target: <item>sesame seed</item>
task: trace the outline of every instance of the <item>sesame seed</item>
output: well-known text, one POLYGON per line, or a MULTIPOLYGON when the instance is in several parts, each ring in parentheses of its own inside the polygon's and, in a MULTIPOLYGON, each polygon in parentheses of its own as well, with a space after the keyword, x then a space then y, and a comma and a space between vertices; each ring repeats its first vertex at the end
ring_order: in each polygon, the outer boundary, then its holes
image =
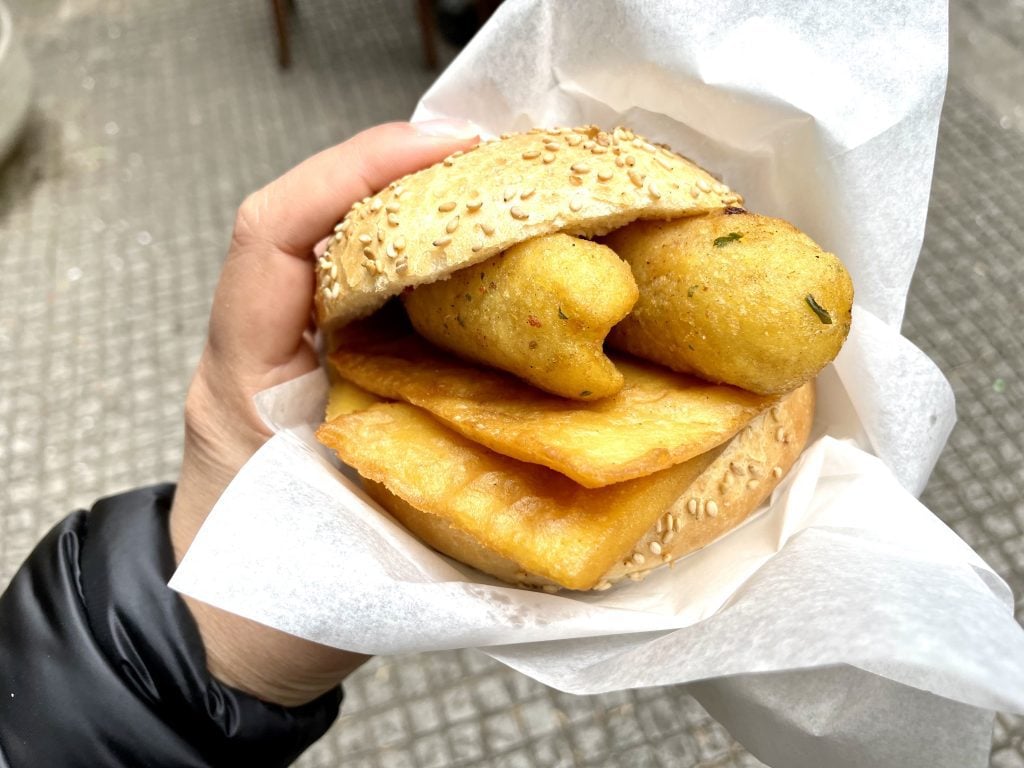
POLYGON ((482 237, 478 236, 473 242, 471 248, 472 252, 479 252, 485 245, 484 241, 482 237))
POLYGON ((590 150, 593 155, 599 155, 603 154, 607 152, 607 147, 598 145, 594 147, 590 150))
POLYGON ((376 233, 378 243, 383 243, 384 239, 383 229, 379 224, 376 228, 376 233))
POLYGON ((750 479, 747 483, 747 487, 751 489, 757 488, 760 482, 756 479, 750 479))
POLYGON ((545 144, 544 147, 548 152, 556 152, 560 149, 560 145, 557 143, 552 141, 545 144))
POLYGON ((544 164, 549 164, 554 161, 555 156, 552 152, 548 152, 543 155, 542 159, 544 164))
POLYGON ((442 248, 450 244, 453 239, 449 236, 443 236, 433 241, 432 245, 435 247, 442 248))
POLYGON ((510 213, 514 219, 520 220, 524 220, 529 217, 529 213, 525 211, 519 206, 512 206, 510 209, 510 213))
POLYGON ((783 427, 779 427, 775 434, 775 438, 777 442, 784 443, 788 441, 785 429, 783 427))
POLYGON ((603 170, 597 173, 598 180, 603 182, 608 181, 612 178, 613 174, 611 171, 603 170))
POLYGON ((344 221, 337 224, 334 228, 334 232, 337 233, 343 232, 347 228, 347 224, 344 221))
POLYGON ((674 166, 664 158, 659 156, 655 158, 656 162, 668 171, 672 171, 674 166))
POLYGON ((664 518, 659 518, 656 522, 655 529, 656 533, 661 534, 664 529, 664 518))
POLYGON ((581 193, 577 193, 571 200, 569 204, 570 211, 577 212, 583 207, 585 200, 585 196, 581 193))
POLYGON ((566 140, 569 145, 575 147, 579 145, 583 141, 583 137, 577 133, 567 136, 566 140))
POLYGON ((389 226, 396 227, 399 225, 399 221, 397 215, 393 213, 389 213, 387 216, 387 222, 389 226))
POLYGON ((341 286, 340 283, 335 282, 332 286, 330 292, 332 299, 337 299, 340 293, 341 286))
POLYGON ((611 588, 612 584, 607 581, 602 581, 596 585, 593 589, 595 591, 605 591, 611 588))
POLYGON ((631 558, 631 562, 636 565, 642 565, 646 562, 646 558, 642 553, 638 552, 634 552, 631 558))
POLYGON ((391 201, 393 202, 389 202, 385 208, 386 211, 390 213, 398 213, 400 209, 400 203, 396 201, 391 201))
POLYGON ((634 155, 626 155, 625 160, 626 165, 630 167, 634 166, 636 162, 634 155))
POLYGON ((652 198, 656 200, 661 198, 661 192, 659 188, 655 182, 651 181, 648 186, 648 190, 649 194, 652 198))
POLYGON ((394 188, 394 196, 396 199, 401 197, 406 190, 402 185, 399 185, 394 188))
POLYGON ((542 586, 541 589, 546 593, 551 594, 556 594, 559 590, 559 586, 547 584, 542 586))
POLYGON ((783 473, 781 466, 775 466, 772 470, 772 475, 777 479, 781 477, 783 473))
POLYGON ((691 197, 696 199, 699 196, 700 192, 696 185, 692 185, 690 189, 690 193, 691 197))
POLYGON ((759 478, 764 477, 764 472, 762 468, 758 465, 750 463, 747 468, 749 473, 752 477, 759 478))
POLYGON ((398 256, 393 243, 389 242, 386 246, 385 252, 389 259, 394 259, 398 256))
POLYGON ((371 207, 371 211, 376 212, 380 210, 383 205, 383 201, 378 197, 373 200, 371 207))
POLYGON ((468 211, 473 212, 477 211, 482 207, 483 203, 482 199, 476 198, 466 203, 466 207, 468 211))
POLYGON ((372 260, 374 256, 374 253, 372 249, 368 247, 365 247, 362 252, 365 257, 372 260))
POLYGON ((453 233, 459 226, 460 218, 457 214, 447 223, 446 228, 446 232, 449 234, 453 233))
POLYGON ((397 274, 403 274, 407 271, 408 263, 406 257, 401 257, 395 261, 395 270, 397 274))
POLYGON ((646 576, 646 572, 641 572, 637 571, 639 572, 634 572, 629 574, 628 578, 635 582, 639 582, 643 580, 646 576))
POLYGON ((675 531, 669 530, 663 534, 662 539, 663 545, 667 546, 674 540, 675 536, 675 531))
POLYGON ((780 420, 780 410, 778 406, 773 406, 769 411, 771 418, 776 422, 780 420))
POLYGON ((660 555, 662 552, 662 548, 660 543, 656 541, 651 541, 649 544, 649 548, 650 552, 654 555, 660 555))
POLYGON ((635 170, 631 169, 628 173, 629 179, 635 186, 639 188, 643 186, 643 179, 644 177, 635 170))
POLYGON ((708 500, 705 506, 705 510, 710 517, 717 517, 719 510, 718 504, 713 500, 708 500))
POLYGON ((363 262, 362 265, 366 271, 372 274, 376 274, 378 270, 377 263, 370 259, 363 262))
POLYGON ((337 265, 335 263, 331 263, 329 267, 328 273, 333 281, 337 279, 338 271, 337 265))
POLYGON ((531 150, 523 153, 521 157, 525 160, 531 160, 537 158, 541 154, 539 150, 531 150))
POLYGON ((529 188, 525 190, 520 194, 520 199, 526 200, 534 194, 535 190, 534 188, 529 188))
POLYGON ((365 245, 370 245, 373 241, 372 235, 363 233, 358 238, 359 242, 365 245))
POLYGON ((602 131, 598 133, 596 140, 599 146, 606 148, 611 144, 608 134, 602 131))
POLYGON ((515 187, 510 186, 505 188, 503 195, 504 202, 508 202, 513 199, 516 195, 517 191, 515 187))
POLYGON ((399 252, 403 251, 406 245, 406 241, 404 237, 400 236, 394 241, 395 250, 399 252))
POLYGON ((695 497, 688 500, 686 507, 688 512, 692 515, 696 516, 698 509, 698 501, 695 497))
POLYGON ((722 194, 728 192, 728 187, 720 183, 718 183, 713 186, 713 191, 718 194, 722 194))
POLYGON ((443 160, 443 163, 444 167, 448 167, 449 168, 453 166, 454 162, 452 158, 448 157, 443 160))
POLYGON ((589 172, 590 168, 586 164, 582 163, 576 163, 571 166, 571 170, 576 173, 581 174, 585 174, 589 172))
POLYGON ((456 205, 455 201, 448 201, 443 203, 438 206, 438 212, 449 212, 455 209, 456 205))
POLYGON ((495 230, 493 226, 482 222, 479 226, 483 233, 487 236, 491 236, 494 234, 495 230))
POLYGON ((703 179, 699 179, 696 183, 701 192, 707 193, 711 191, 711 186, 707 181, 703 179))

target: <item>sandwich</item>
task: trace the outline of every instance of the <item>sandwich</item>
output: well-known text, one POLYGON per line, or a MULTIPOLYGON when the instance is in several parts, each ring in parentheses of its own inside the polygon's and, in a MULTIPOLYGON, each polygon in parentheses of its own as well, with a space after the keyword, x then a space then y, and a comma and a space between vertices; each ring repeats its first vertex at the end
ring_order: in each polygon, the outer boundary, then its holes
POLYGON ((850 331, 853 284, 841 262, 786 221, 747 212, 742 196, 684 157, 621 127, 609 132, 586 126, 506 134, 393 183, 352 207, 318 259, 315 305, 333 383, 328 411, 316 437, 362 476, 368 495, 422 542, 455 560, 513 585, 546 590, 605 590, 623 579, 637 580, 734 530, 767 498, 797 460, 811 432, 815 376, 835 357, 850 331))

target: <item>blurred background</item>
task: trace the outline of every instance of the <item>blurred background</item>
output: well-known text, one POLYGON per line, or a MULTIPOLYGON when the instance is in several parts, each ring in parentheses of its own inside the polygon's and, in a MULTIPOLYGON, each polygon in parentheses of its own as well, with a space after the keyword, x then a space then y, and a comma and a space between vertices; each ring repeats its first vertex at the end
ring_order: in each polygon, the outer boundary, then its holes
MULTIPOLYGON (((46 530, 68 511, 109 493, 176 477, 182 442, 180 421, 184 393, 202 345, 209 305, 237 205, 246 195, 312 153, 377 122, 406 118, 436 75, 496 3, 455 0, 179 0, 6 0, 11 16, 0 13, 0 176, 0 589, 46 530)), ((909 297, 904 333, 939 364, 956 391, 959 421, 922 500, 1005 577, 1017 597, 1018 621, 1024 611, 1024 343, 1016 325, 1024 299, 1024 0, 952 0, 951 64, 924 249, 909 297)), ((350 679, 340 722, 297 763, 302 766, 760 766, 678 686, 576 698, 546 688, 470 651, 375 659, 350 679)), ((994 731, 991 766, 1024 768, 1024 718, 1000 714, 994 731)))

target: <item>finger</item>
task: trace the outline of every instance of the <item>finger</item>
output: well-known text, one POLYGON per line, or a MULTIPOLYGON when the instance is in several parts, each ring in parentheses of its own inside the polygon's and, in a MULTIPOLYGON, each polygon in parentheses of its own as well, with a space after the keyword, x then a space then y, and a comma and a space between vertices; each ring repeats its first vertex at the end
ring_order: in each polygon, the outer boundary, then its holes
POLYGON ((348 141, 315 155, 250 197, 240 211, 238 226, 244 230, 237 236, 254 238, 271 243, 280 251, 294 255, 305 254, 329 232, 355 202, 380 190, 394 179, 437 162, 456 150, 468 148, 479 139, 479 129, 467 122, 432 121, 424 124, 392 123, 365 130, 348 141))
POLYGON ((458 148, 470 146, 475 140, 436 134, 446 127, 433 124, 425 130, 409 124, 389 124, 368 130, 348 141, 314 156, 263 189, 245 203, 239 213, 231 249, 218 286, 211 323, 210 341, 243 366, 257 375, 289 363, 303 346, 302 337, 311 312, 314 283, 312 260, 308 257, 315 245, 353 203, 383 187, 392 180, 442 159, 458 148))

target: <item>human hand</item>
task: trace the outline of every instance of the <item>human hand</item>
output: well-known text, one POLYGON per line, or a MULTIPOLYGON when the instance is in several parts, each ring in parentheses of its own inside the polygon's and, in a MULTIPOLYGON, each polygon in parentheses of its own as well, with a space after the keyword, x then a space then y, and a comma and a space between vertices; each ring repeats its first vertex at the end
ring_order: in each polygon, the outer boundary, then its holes
MULTIPOLYGON (((188 392, 185 407, 185 446, 182 469, 170 517, 170 535, 179 562, 214 504, 236 473, 271 434, 255 411, 252 399, 255 393, 313 370, 318 365, 310 331, 314 285, 313 249, 355 201, 378 191, 395 178, 427 166, 477 142, 477 128, 461 121, 434 121, 420 124, 394 123, 371 128, 348 141, 317 154, 246 199, 238 211, 230 247, 215 294, 207 342, 188 392)), ((205 644, 209 671, 220 681, 268 701, 291 706, 310 701, 331 688, 367 657, 315 644, 186 598, 205 644)))

